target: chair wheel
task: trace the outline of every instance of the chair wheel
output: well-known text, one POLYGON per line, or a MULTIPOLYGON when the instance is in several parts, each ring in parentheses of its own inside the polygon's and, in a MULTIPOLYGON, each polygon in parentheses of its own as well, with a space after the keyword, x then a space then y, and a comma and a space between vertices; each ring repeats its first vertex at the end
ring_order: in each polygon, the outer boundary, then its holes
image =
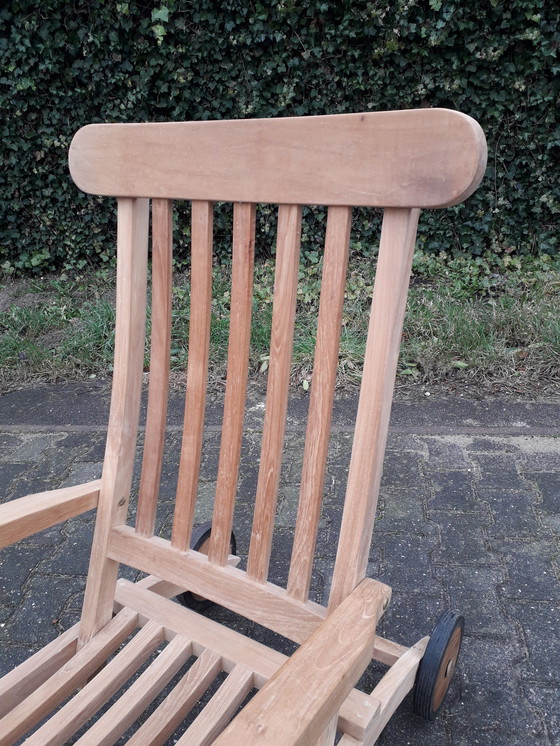
MULTIPOLYGON (((191 549, 201 552, 206 554, 211 533, 212 527, 212 522, 206 522, 194 527, 191 538, 191 549)), ((203 612, 215 604, 213 602, 189 591, 187 591, 177 596, 177 597, 182 604, 191 609, 198 612, 203 612)), ((236 554, 236 539, 232 530, 230 544, 230 554, 236 554)))
POLYGON ((441 708, 450 685, 459 654, 463 635, 464 623, 464 618, 455 612, 447 611, 440 616, 434 628, 418 670, 413 693, 413 708, 415 713, 429 721, 433 721, 441 708))

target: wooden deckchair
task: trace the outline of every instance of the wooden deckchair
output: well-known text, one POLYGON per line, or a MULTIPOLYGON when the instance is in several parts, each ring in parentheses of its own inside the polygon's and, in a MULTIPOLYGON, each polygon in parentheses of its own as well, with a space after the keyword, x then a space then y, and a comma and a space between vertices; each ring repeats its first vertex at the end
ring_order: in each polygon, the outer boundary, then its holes
POLYGON ((113 390, 103 471, 100 481, 25 497, 0 506, 0 545, 4 546, 95 507, 97 516, 81 621, 0 681, 0 744, 12 744, 27 735, 26 744, 113 744, 125 734, 129 744, 163 744, 186 722, 190 723, 179 744, 334 744, 373 744, 400 702, 414 686, 417 712, 431 719, 443 702, 461 643, 462 617, 447 612, 431 635, 408 648, 376 635, 376 623, 390 602, 391 588, 366 576, 419 209, 451 206, 467 198, 477 186, 485 168, 485 140, 479 125, 467 115, 443 109, 262 120, 90 125, 78 131, 70 147, 70 171, 78 187, 89 193, 118 197, 117 310, 113 390), (384 208, 371 318, 336 560, 327 606, 309 599, 330 432, 353 205, 384 208), (298 276, 302 205, 328 206, 322 284, 298 512, 289 574, 284 588, 268 580, 286 421, 298 276), (267 395, 252 527, 245 569, 232 560, 232 532, 244 422, 251 321, 256 210, 259 203, 278 204, 275 283, 267 395), (212 296, 211 291, 213 202, 234 202, 230 337, 220 457, 211 529, 193 530, 204 423, 212 296), (165 540, 154 533, 165 434, 170 358, 173 200, 192 200, 190 325, 185 418, 171 537, 165 540), (186 592, 218 604, 299 644, 290 658, 178 603, 175 597, 186 592), (144 368, 150 202, 152 251, 150 376, 143 456, 135 524, 127 524, 144 368), (370 695, 353 688, 372 658, 390 668, 370 695), (121 563, 147 574, 136 584, 117 577, 121 563), (200 698, 206 705, 188 715, 200 698))

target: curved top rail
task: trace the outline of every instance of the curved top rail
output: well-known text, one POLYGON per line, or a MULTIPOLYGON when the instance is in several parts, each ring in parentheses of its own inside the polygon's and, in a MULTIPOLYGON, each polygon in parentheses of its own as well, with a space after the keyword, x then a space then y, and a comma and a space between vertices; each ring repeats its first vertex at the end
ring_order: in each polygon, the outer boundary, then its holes
POLYGON ((71 174, 78 187, 86 192, 101 195, 201 200, 394 207, 443 207, 459 203, 474 191, 483 175, 486 163, 486 140, 478 123, 466 114, 446 109, 411 110, 287 118, 126 124, 94 124, 85 126, 77 132, 70 146, 69 161, 71 174))

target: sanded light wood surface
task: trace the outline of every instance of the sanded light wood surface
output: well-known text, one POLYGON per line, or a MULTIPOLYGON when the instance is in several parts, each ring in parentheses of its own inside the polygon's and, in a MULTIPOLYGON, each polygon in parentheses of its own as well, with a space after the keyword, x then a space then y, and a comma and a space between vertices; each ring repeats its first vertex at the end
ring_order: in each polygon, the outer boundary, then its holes
POLYGON ((210 701, 204 708, 184 734, 177 742, 177 746, 209 746, 225 727, 251 690, 253 683, 253 672, 243 666, 239 665, 233 668, 210 701))
POLYGON ((378 497, 399 350, 419 212, 415 210, 387 209, 384 214, 362 379, 342 523, 328 608, 335 608, 348 593, 365 577, 378 497))
POLYGON ((386 207, 441 207, 460 202, 472 193, 484 172, 486 153, 484 136, 479 125, 467 115, 444 109, 417 110, 334 115, 327 116, 229 121, 87 125, 75 135, 70 148, 69 159, 71 174, 78 187, 87 192, 96 194, 292 204, 367 205, 386 207))
POLYGON ((1 719, 48 679, 69 660, 76 652, 79 623, 67 630, 18 666, 0 679, 0 717, 1 719))
POLYGON ((99 708, 117 692, 148 658, 154 650, 164 639, 163 628, 152 622, 144 626, 109 663, 103 668, 38 730, 25 742, 30 746, 63 746, 71 736, 95 714, 99 708))
POLYGON ((98 502, 101 480, 96 480, 91 482, 75 486, 27 495, 0 505, 0 548, 7 546, 36 533, 95 508, 98 502))
POLYGON ((342 312, 345 288, 352 213, 351 208, 343 207, 330 207, 328 213, 315 357, 308 417, 297 519, 288 582, 288 593, 301 600, 306 600, 309 592, 316 540, 322 502, 338 361, 342 312))
POLYGON ((164 700, 127 743, 127 746, 160 746, 168 740, 193 707, 201 697, 221 670, 221 656, 206 648, 164 700))
POLYGON ((206 556, 194 551, 182 552, 171 546, 169 542, 158 537, 145 538, 138 535, 130 527, 122 526, 113 530, 108 556, 150 574, 165 578, 178 585, 182 585, 201 597, 218 601, 222 605, 297 642, 303 642, 326 615, 325 607, 310 601, 302 602, 288 595, 286 590, 274 584, 251 580, 243 570, 229 566, 219 566, 209 562, 206 556))
POLYGON ((148 396, 143 458, 137 508, 136 527, 141 535, 149 536, 153 534, 163 457, 168 400, 170 359, 172 284, 172 203, 168 200, 157 200, 152 201, 152 285, 150 366, 148 396))
POLYGON ((144 357, 145 322, 146 309, 149 206, 148 200, 121 198, 118 203, 117 246, 117 282, 114 371, 110 413, 96 524, 93 541, 81 622, 79 647, 88 640, 111 619, 118 564, 107 559, 107 544, 111 527, 125 522, 131 485, 139 421, 144 357))
POLYGON ((267 578, 271 549, 286 422, 295 316, 301 229, 301 207, 281 204, 278 211, 277 253, 269 363, 269 370, 260 462, 252 530, 247 566, 247 572, 250 578, 262 582, 267 578))
POLYGON ((208 556, 211 561, 222 565, 226 564, 230 551, 230 542, 235 504, 243 430, 249 361, 252 309, 252 296, 256 209, 254 204, 234 204, 232 280, 226 392, 225 397, 222 433, 214 511, 208 556))
POLYGON ((186 639, 176 636, 148 667, 132 684, 126 691, 88 730, 75 744, 82 746, 111 746, 118 740, 169 682, 180 669, 190 656, 192 649, 192 644, 186 639))
MULTIPOLYGON (((231 671, 238 663, 254 671, 254 684, 256 688, 262 687, 266 682, 288 659, 285 655, 220 624, 208 618, 203 617, 169 600, 165 599, 126 580, 120 580, 117 586, 116 597, 118 602, 135 611, 142 617, 156 621, 174 632, 192 640, 195 653, 202 654, 205 649, 211 649, 221 656, 224 671, 231 671)), ((341 731, 362 738, 378 707, 368 695, 353 688, 339 711, 338 723, 341 731)))
POLYGON ((55 673, 0 721, 0 746, 10 746, 28 730, 35 725, 81 685, 104 663, 107 658, 137 626, 137 614, 124 609, 96 634, 95 638, 78 652, 55 673))
POLYGON ((227 728, 216 741, 216 746, 255 744, 275 746, 282 744, 293 746, 307 746, 320 738, 370 660, 373 650, 376 625, 384 604, 390 599, 390 588, 366 578, 330 615, 317 630, 276 673, 227 728))
POLYGON ((207 386, 212 292, 212 271, 213 207, 211 203, 200 201, 193 201, 192 207, 191 285, 187 382, 183 435, 172 535, 172 544, 178 548, 186 549, 189 545, 194 515, 202 450, 203 433, 207 386))

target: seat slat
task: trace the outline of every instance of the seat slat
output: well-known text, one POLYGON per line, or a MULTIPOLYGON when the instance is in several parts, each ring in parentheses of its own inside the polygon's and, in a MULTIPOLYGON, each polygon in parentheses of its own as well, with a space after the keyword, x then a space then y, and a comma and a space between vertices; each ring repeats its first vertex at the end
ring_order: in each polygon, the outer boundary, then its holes
POLYGON ((322 501, 338 360, 343 302, 344 298, 352 213, 351 207, 330 207, 328 213, 317 335, 317 339, 304 453, 298 512, 288 582, 288 593, 303 601, 308 597, 322 501))
POLYGON ((238 664, 229 674, 221 686, 184 734, 177 742, 177 746, 209 746, 224 728, 252 689, 254 676, 252 671, 238 664))
POLYGON ((158 656, 155 660, 127 690, 81 738, 76 742, 76 746, 111 746, 134 722, 138 717, 169 682, 191 655, 192 649, 192 642, 177 635, 158 656))
POLYGON ((112 696, 147 659, 153 651, 164 639, 164 628, 153 622, 148 622, 116 656, 101 670, 81 690, 26 741, 27 746, 61 746, 112 696))
POLYGON ((76 652, 79 624, 76 624, 0 679, 0 719, 13 709, 66 663, 76 652))
POLYGON ((384 214, 364 365, 342 523, 329 602, 329 609, 335 609, 365 576, 376 511, 399 350, 419 212, 418 210, 388 209, 384 214))
POLYGON ((76 653, 69 661, 0 721, 0 746, 9 746, 54 709, 61 702, 87 680, 105 662, 107 658, 137 627, 138 619, 137 614, 129 610, 123 610, 99 631, 92 641, 76 653))
POLYGON ((299 254, 301 227, 301 207, 292 205, 279 205, 275 279, 268 384, 260 463, 252 531, 247 567, 247 573, 251 579, 265 583, 268 574, 285 431, 293 341, 299 262, 299 254))
POLYGON ((255 230, 256 210, 255 205, 236 203, 234 207, 233 246, 233 259, 230 324, 227 377, 220 456, 211 536, 208 554, 210 560, 224 566, 228 559, 238 477, 245 409, 251 327, 255 230))
POLYGON ((202 449, 208 369, 211 311, 212 269, 213 203, 202 201, 192 201, 191 289, 187 383, 183 437, 178 479, 177 493, 172 532, 172 542, 175 547, 183 550, 189 547, 195 508, 202 449))
POLYGON ((139 490, 136 523, 137 532, 145 536, 153 535, 162 465, 167 415, 170 360, 172 280, 172 202, 168 200, 154 199, 152 205, 152 305, 150 368, 145 436, 141 477, 139 490))
POLYGON ((220 655, 208 649, 203 651, 197 660, 164 700, 127 743, 127 746, 160 746, 166 742, 213 681, 221 670, 222 659, 220 655))

